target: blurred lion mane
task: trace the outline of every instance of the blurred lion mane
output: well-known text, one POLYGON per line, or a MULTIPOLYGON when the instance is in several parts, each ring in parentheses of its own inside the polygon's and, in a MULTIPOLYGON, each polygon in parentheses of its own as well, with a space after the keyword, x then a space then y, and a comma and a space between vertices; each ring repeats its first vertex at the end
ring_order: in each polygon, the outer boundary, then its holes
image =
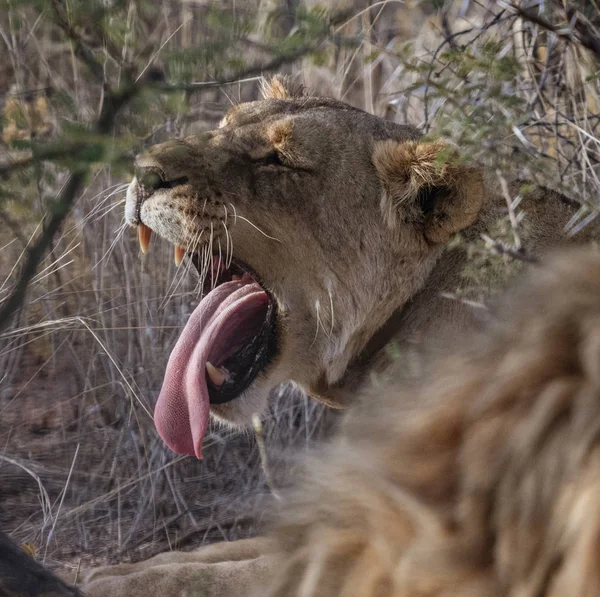
POLYGON ((492 597, 508 595, 522 597, 589 597, 600 595, 600 253, 588 247, 555 255, 509 290, 486 329, 466 338, 463 347, 436 361, 422 383, 400 390, 391 382, 368 395, 349 416, 339 438, 308 463, 301 490, 294 492, 285 506, 276 534, 281 552, 281 563, 269 596, 304 597, 492 597))

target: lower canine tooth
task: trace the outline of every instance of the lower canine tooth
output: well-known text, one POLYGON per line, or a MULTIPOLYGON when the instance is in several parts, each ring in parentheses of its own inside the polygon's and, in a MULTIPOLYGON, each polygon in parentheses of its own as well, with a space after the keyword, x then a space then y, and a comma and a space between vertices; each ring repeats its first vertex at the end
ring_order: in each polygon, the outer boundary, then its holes
POLYGON ((177 267, 182 263, 184 255, 185 255, 185 250, 181 247, 176 245, 174 248, 174 258, 175 264, 177 267))
POLYGON ((214 385, 219 387, 223 384, 226 378, 226 373, 222 368, 218 368, 208 361, 206 363, 206 371, 208 376, 214 385))
POLYGON ((147 253, 151 237, 152 231, 149 227, 142 223, 139 223, 138 228, 138 237, 141 251, 145 254, 147 253))

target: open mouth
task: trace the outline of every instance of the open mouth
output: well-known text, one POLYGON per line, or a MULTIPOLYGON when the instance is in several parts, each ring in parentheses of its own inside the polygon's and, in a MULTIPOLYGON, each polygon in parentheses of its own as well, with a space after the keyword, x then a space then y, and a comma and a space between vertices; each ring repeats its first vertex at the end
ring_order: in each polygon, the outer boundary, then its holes
MULTIPOLYGON (((205 279, 203 297, 189 318, 169 358, 161 391, 154 412, 155 425, 163 440, 173 451, 202 457, 202 443, 209 420, 210 405, 224 404, 242 395, 271 360, 276 350, 276 307, 273 298, 260 282, 257 274, 245 264, 234 259, 228 267, 218 256, 213 256, 205 279)), ((190 256, 198 271, 202 270, 198 253, 190 256)), ((175 261, 180 262, 183 257, 176 248, 175 261)), ((149 235, 141 223, 142 233, 149 235)))
MULTIPOLYGON (((275 303, 269 293, 258 280, 257 274, 248 266, 240 261, 233 260, 228 268, 216 254, 212 259, 211 272, 205 277, 203 298, 199 306, 206 300, 210 301, 214 292, 218 302, 223 295, 227 298, 221 303, 218 309, 220 327, 217 340, 213 345, 211 360, 207 361, 206 368, 209 400, 210 404, 223 404, 236 398, 244 392, 270 360, 275 350, 276 337, 275 330, 275 303), (229 311, 224 311, 229 298, 233 303, 233 308, 229 311)), ((195 266, 200 273, 199 254, 195 253, 191 258, 195 266)))

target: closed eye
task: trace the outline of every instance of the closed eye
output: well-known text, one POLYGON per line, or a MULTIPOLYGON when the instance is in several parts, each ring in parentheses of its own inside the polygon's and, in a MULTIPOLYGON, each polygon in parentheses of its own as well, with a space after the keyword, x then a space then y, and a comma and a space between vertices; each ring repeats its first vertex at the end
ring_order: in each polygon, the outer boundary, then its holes
POLYGON ((296 162, 291 162, 284 153, 283 155, 277 150, 273 150, 259 157, 253 158, 252 162, 260 166, 275 166, 271 170, 279 169, 282 171, 287 171, 311 173, 313 171, 310 167, 299 164, 296 162))
POLYGON ((287 166, 282 160, 280 155, 278 151, 274 150, 259 158, 255 162, 261 165, 287 166))
POLYGON ((169 189, 186 184, 190 181, 186 175, 172 180, 165 180, 162 174, 152 169, 145 170, 137 168, 136 171, 136 175, 140 185, 153 190, 153 191, 165 188, 169 189))

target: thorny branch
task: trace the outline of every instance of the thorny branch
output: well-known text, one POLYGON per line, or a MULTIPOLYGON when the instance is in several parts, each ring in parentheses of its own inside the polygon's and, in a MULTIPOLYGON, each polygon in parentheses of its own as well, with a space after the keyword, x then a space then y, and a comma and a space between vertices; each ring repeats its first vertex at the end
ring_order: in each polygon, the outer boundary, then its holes
POLYGON ((59 141, 61 142, 50 144, 32 144, 31 148, 32 152, 31 155, 5 162, 0 164, 0 177, 6 176, 26 169, 37 163, 45 161, 50 161, 64 159, 77 156, 82 150, 90 146, 82 142, 76 143, 65 141, 59 141))
POLYGON ((168 84, 158 82, 147 86, 163 91, 168 92, 185 91, 189 92, 218 87, 235 83, 242 79, 248 78, 275 71, 286 65, 294 62, 317 50, 320 44, 311 44, 292 53, 276 57, 264 64, 250 67, 230 77, 226 77, 212 81, 200 82, 185 84, 168 84))

